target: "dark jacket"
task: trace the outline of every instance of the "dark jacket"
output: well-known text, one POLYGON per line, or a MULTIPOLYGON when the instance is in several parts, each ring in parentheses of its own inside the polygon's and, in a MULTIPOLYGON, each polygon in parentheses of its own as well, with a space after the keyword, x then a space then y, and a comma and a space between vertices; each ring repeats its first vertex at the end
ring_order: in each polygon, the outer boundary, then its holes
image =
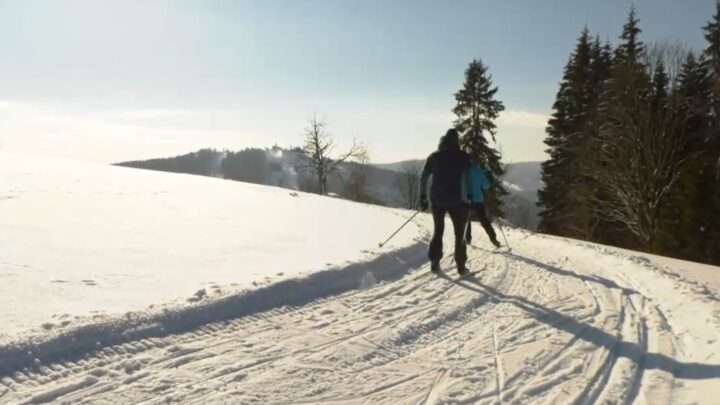
POLYGON ((433 177, 430 193, 430 201, 434 207, 443 208, 450 208, 461 204, 465 200, 463 184, 465 180, 465 175, 471 164, 470 156, 461 150, 457 137, 442 137, 438 150, 430 155, 426 160, 421 179, 421 194, 426 196, 427 183, 429 176, 433 177))

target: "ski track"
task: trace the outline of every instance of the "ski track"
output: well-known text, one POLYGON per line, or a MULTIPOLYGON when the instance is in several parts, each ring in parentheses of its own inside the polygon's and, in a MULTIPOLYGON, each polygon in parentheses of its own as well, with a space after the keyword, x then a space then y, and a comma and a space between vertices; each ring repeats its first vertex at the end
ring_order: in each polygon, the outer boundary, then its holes
POLYGON ((430 404, 623 403, 671 404, 674 383, 672 371, 661 368, 657 359, 651 365, 647 352, 673 356, 681 349, 666 316, 652 300, 638 293, 624 276, 612 282, 589 274, 579 274, 569 263, 546 265, 538 258, 538 265, 512 252, 494 252, 478 247, 469 249, 472 276, 460 278, 454 272, 451 258, 441 261, 446 273, 433 275, 426 264, 413 270, 401 279, 379 283, 296 306, 284 306, 237 318, 213 322, 184 333, 141 339, 98 349, 78 358, 25 368, 0 376, 0 402, 16 404, 53 403, 81 404, 238 403, 317 403, 430 404))

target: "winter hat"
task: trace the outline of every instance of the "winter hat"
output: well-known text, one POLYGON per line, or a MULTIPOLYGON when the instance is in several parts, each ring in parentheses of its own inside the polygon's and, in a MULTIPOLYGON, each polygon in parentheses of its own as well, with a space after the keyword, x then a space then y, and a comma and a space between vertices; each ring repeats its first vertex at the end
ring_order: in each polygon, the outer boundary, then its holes
POLYGON ((443 150, 458 149, 460 148, 459 141, 459 135, 456 129, 452 128, 447 130, 446 134, 441 138, 439 146, 439 150, 443 150))
POLYGON ((445 138, 446 136, 448 142, 455 142, 459 143, 459 136, 458 132, 455 128, 451 128, 449 129, 448 129, 445 135, 445 138))

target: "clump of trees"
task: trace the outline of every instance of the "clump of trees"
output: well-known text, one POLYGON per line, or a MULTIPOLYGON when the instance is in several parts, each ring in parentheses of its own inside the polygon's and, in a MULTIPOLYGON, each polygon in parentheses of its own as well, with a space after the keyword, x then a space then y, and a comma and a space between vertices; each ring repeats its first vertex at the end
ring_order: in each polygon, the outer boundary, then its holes
POLYGON ((228 179, 259 184, 266 184, 271 174, 271 163, 268 158, 268 154, 264 149, 250 148, 235 152, 227 152, 222 162, 222 172, 224 177, 228 179))
POLYGON ((421 191, 420 188, 420 182, 422 171, 422 165, 412 162, 406 162, 401 168, 399 175, 396 180, 396 186, 400 191, 403 207, 414 210, 420 208, 419 205, 421 191))
POLYGON ((635 8, 631 9, 616 47, 592 37, 587 27, 582 31, 566 65, 546 131, 549 160, 542 165, 544 188, 539 191, 540 230, 547 233, 578 238, 712 263, 720 263, 720 1, 710 22, 703 29, 708 46, 700 53, 672 44, 645 45, 640 37, 642 32, 635 8))

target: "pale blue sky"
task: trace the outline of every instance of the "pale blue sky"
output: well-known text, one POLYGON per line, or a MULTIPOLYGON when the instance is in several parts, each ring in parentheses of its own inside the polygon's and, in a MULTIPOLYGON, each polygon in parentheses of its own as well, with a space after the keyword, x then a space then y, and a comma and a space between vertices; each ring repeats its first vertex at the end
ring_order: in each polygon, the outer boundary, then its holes
MULTIPOLYGON (((347 145, 354 137, 369 145, 373 161, 383 162, 427 156, 452 120, 453 94, 461 85, 466 65, 479 56, 489 67, 508 112, 501 117, 498 138, 507 161, 543 160, 544 123, 551 107, 565 61, 584 25, 603 38, 615 41, 627 16, 630 0, 404 1, 319 1, 0 1, 0 149, 32 148, 48 153, 89 157, 106 161, 183 152, 202 146, 237 148, 247 146, 298 145, 307 119, 316 113, 325 118, 341 145, 347 145)), ((635 0, 646 41, 677 40, 697 49, 704 47, 701 29, 714 12, 714 0, 635 0)))

